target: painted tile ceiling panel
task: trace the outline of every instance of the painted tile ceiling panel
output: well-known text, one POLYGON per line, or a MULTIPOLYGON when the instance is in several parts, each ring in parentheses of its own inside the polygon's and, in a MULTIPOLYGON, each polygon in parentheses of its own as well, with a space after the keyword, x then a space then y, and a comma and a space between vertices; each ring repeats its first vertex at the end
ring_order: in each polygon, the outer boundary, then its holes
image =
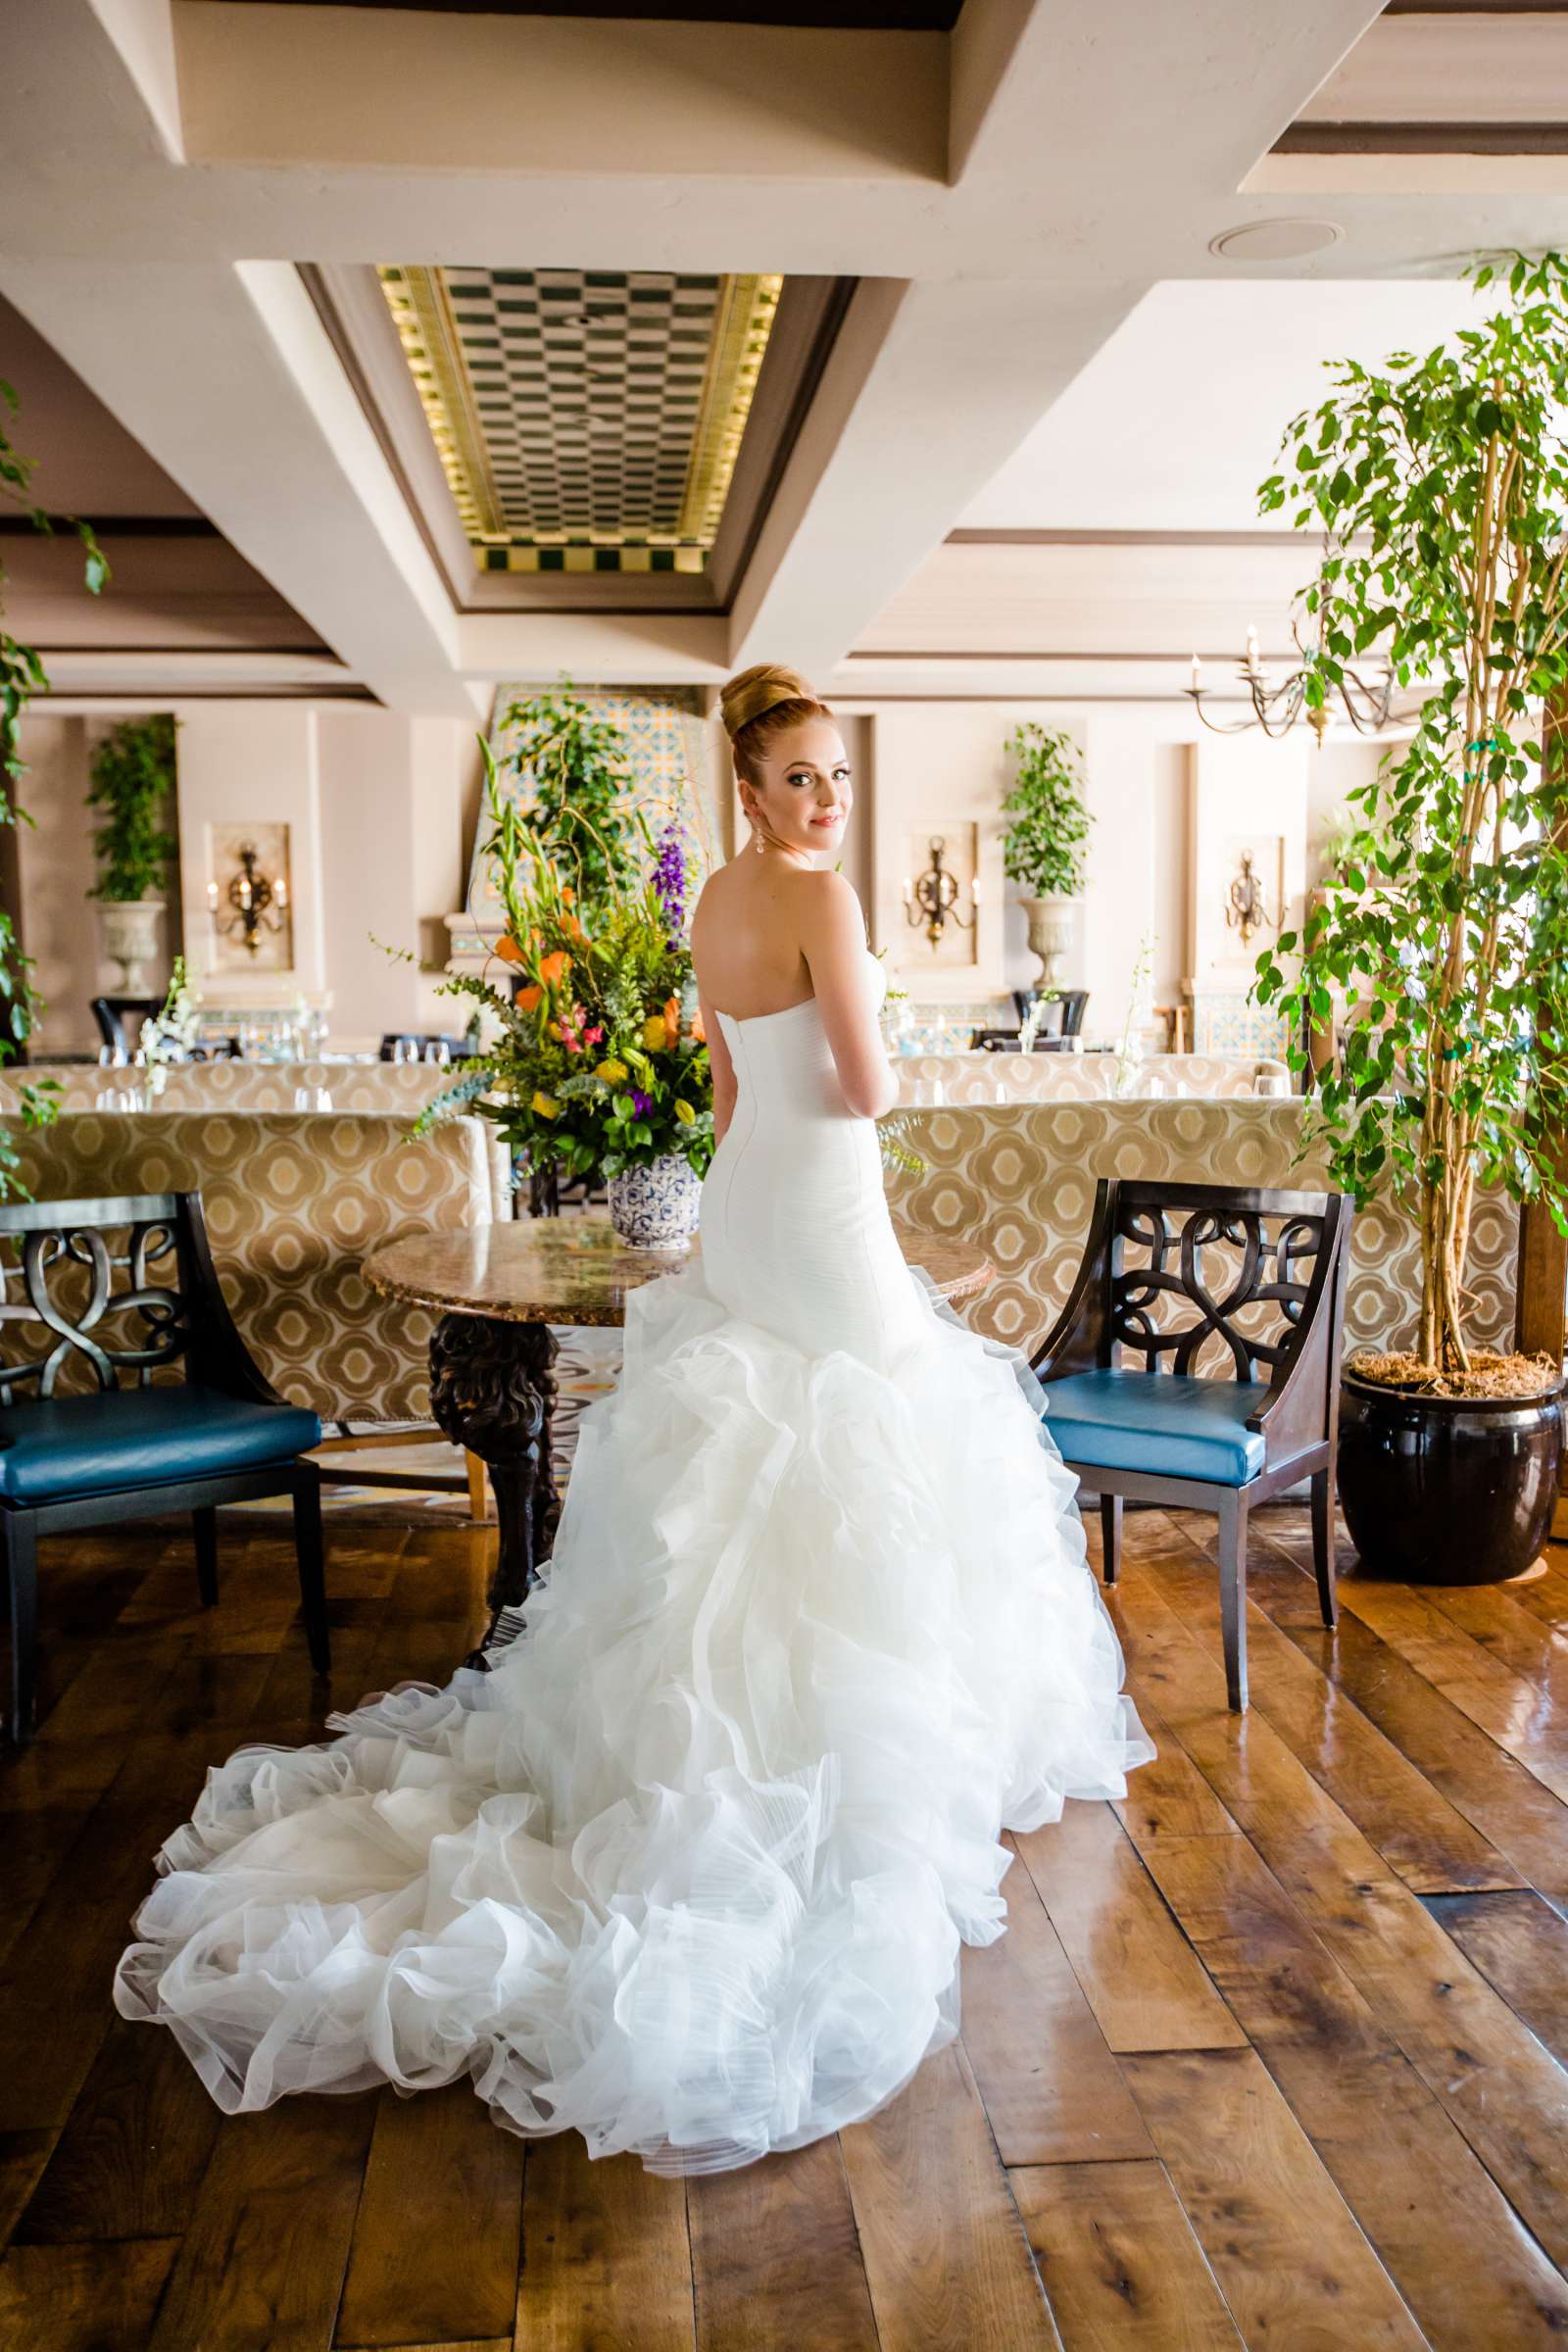
POLYGON ((494 570, 702 570, 719 522, 782 283, 779 277, 386 265, 380 279, 478 565, 494 570))

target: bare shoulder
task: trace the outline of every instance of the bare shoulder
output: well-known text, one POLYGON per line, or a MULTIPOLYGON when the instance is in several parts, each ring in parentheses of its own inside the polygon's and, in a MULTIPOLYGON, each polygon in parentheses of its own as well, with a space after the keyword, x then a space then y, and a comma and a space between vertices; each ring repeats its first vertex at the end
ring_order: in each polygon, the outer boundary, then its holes
POLYGON ((795 901, 804 937, 825 941, 847 937, 861 945, 865 941, 864 915, 857 893, 844 874, 831 870, 812 870, 800 874, 794 882, 795 901))

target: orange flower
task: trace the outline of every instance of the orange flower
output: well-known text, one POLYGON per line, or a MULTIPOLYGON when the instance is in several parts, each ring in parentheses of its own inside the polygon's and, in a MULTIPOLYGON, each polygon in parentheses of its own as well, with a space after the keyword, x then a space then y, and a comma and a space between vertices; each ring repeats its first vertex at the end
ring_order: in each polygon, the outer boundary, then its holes
POLYGON ((571 967, 571 957, 563 950, 558 950, 542 958, 539 967, 542 980, 552 987, 560 983, 571 967))
POLYGON ((531 985, 519 991, 514 1001, 516 1009, 526 1011, 536 1008, 542 999, 544 992, 538 985, 531 985))
POLYGON ((680 1024, 680 1002, 674 994, 666 1000, 663 1008, 664 1038, 666 1047, 672 1050, 678 1040, 680 1024))
POLYGON ((519 967, 524 961, 523 951, 515 940, 509 935, 503 935, 495 944, 494 954, 503 961, 519 967))
POLYGON ((706 1044, 706 1029, 700 1009, 693 1016, 690 1029, 690 1033, 694 1041, 699 1044, 706 1044))

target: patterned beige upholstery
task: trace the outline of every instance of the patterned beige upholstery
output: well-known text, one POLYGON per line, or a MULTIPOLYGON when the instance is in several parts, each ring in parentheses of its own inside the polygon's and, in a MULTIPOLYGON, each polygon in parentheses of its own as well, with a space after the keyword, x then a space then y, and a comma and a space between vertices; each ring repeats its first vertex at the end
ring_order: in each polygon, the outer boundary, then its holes
MULTIPOLYGON (((906 1140, 928 1164, 923 1175, 890 1172, 887 1189, 896 1211, 929 1230, 968 1236, 985 1246, 1000 1278, 965 1313, 970 1323, 1027 1350, 1040 1343, 1061 1308, 1087 1234, 1097 1178, 1102 1174, 1204 1181, 1273 1189, 1311 1189, 1327 1182, 1321 1152, 1293 1165, 1306 1107, 1298 1098, 1285 1101, 1069 1102, 910 1109, 906 1140)), ((1413 1336, 1419 1292, 1418 1237, 1411 1221, 1380 1202, 1356 1218, 1347 1317, 1346 1346, 1407 1344, 1413 1336)), ((1481 1194, 1473 1220, 1469 1277, 1479 1345, 1512 1344, 1518 1213, 1504 1196, 1481 1194)))
POLYGON ((477 1120, 458 1119, 417 1143, 409 1141, 406 1115, 161 1111, 66 1114, 50 1127, 30 1132, 7 1120, 27 1188, 39 1200, 200 1189, 220 1283, 243 1336, 268 1378, 292 1402, 310 1406, 327 1419, 407 1420, 428 1414, 428 1311, 380 1299, 364 1284, 360 1262, 378 1246, 403 1235, 490 1222, 488 1135, 477 1120))
MULTIPOLYGON (((173 1065, 167 1070, 161 1090, 148 1098, 146 1074, 139 1069, 77 1063, 36 1064, 25 1072, 26 1083, 52 1079, 60 1090, 55 1099, 62 1112, 127 1107, 121 1099, 130 1094, 159 1112, 191 1111, 217 1105, 258 1112, 396 1112, 412 1118, 462 1074, 459 1070, 421 1063, 298 1061, 275 1062, 236 1059, 173 1065)), ((510 1150, 485 1122, 492 1189, 492 1217, 503 1221, 514 1214, 510 1150)), ((0 1114, 20 1109, 24 1074, 11 1069, 0 1074, 0 1114)))
MULTIPOLYGON (((1115 1054, 996 1054, 963 1052, 896 1057, 893 1065, 900 1079, 900 1107, 919 1107, 950 1103, 986 1103, 1034 1101, 1106 1101, 1115 1095, 1115 1054)), ((1256 1075, 1266 1072, 1289 1086, 1290 1075, 1285 1061, 1253 1058, 1232 1059, 1197 1054, 1162 1054, 1148 1056, 1139 1066, 1132 1099, 1220 1098, 1252 1097, 1256 1075)))

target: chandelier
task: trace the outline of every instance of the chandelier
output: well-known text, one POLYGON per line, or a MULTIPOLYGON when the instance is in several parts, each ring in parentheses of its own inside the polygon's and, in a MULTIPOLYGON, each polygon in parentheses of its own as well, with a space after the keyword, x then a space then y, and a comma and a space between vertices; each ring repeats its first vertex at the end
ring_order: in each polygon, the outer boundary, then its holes
MULTIPOLYGON (((1200 721, 1212 732, 1232 735, 1259 725, 1270 739, 1284 736, 1303 714, 1320 747, 1337 713, 1328 702, 1307 704, 1306 689, 1313 662, 1294 622, 1293 635, 1303 663, 1272 684, 1263 668, 1255 625, 1248 628, 1246 654, 1236 670, 1251 704, 1252 715, 1226 722, 1210 717, 1205 710, 1200 658, 1192 656, 1192 679, 1186 691, 1200 721)), ((1378 733, 1389 722, 1395 685, 1394 667, 1385 661, 1380 678, 1368 680, 1348 664, 1341 664, 1341 679, 1332 687, 1354 730, 1360 734, 1378 733)))

